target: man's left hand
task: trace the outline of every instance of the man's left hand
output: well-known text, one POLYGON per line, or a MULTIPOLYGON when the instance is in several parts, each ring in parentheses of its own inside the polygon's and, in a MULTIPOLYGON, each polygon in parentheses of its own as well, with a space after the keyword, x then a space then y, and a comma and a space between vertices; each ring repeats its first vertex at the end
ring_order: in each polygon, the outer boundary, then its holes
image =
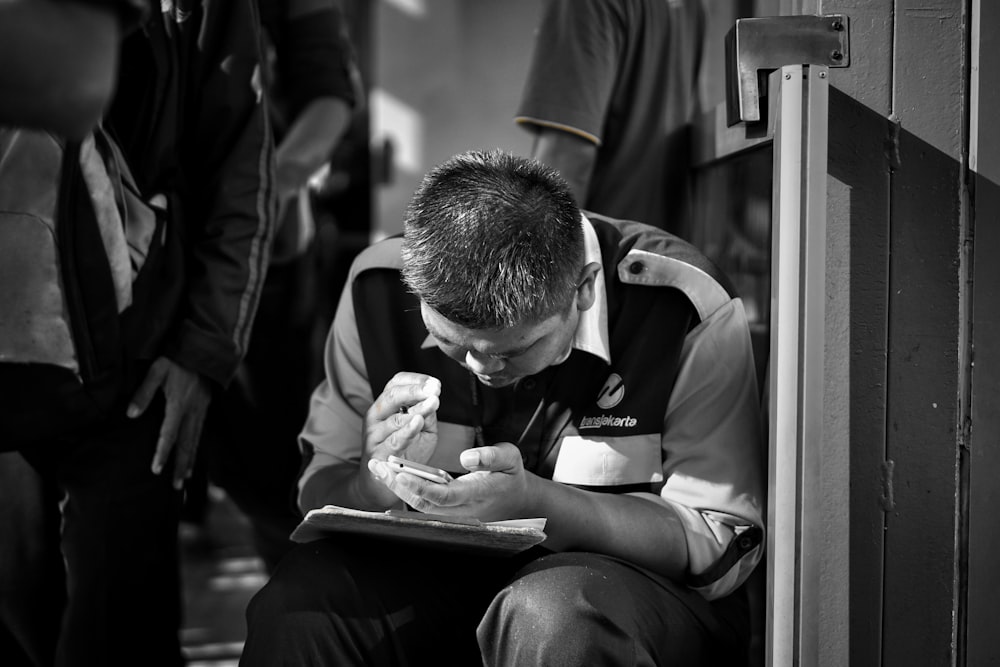
POLYGON ((145 412, 158 389, 162 388, 166 402, 164 418, 152 463, 152 472, 159 475, 172 451, 176 448, 173 476, 173 486, 179 490, 192 471, 204 421, 211 398, 209 383, 197 373, 181 366, 166 357, 160 357, 154 362, 128 408, 128 417, 135 418, 145 412))
POLYGON ((520 451, 512 443, 499 443, 492 446, 474 448, 463 451, 460 456, 461 464, 470 472, 447 484, 432 483, 405 473, 396 474, 386 481, 390 489, 413 508, 423 512, 459 516, 472 516, 484 521, 524 518, 530 504, 529 477, 524 469, 520 451))

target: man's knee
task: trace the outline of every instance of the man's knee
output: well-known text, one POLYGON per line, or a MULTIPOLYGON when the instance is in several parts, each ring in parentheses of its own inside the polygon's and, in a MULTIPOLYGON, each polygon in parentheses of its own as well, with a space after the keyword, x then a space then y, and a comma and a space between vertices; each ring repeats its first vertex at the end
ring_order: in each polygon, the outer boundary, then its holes
POLYGON ((351 597, 343 594, 355 588, 349 584, 350 576, 344 555, 327 540, 322 540, 295 547, 284 556, 263 588, 257 592, 248 605, 246 614, 249 623, 261 622, 269 623, 289 612, 306 612, 311 611, 334 612, 350 603, 351 597))
POLYGON ((712 659, 713 643, 704 624, 680 597, 683 593, 670 591, 632 566, 614 559, 588 553, 559 553, 540 558, 520 571, 513 582, 497 595, 477 629, 477 635, 486 665, 550 664, 573 665, 611 664, 630 665, 682 664, 686 665, 733 664, 712 659))
POLYGON ((628 631, 608 611, 616 605, 605 605, 617 593, 613 583, 599 571, 590 567, 575 554, 556 554, 535 561, 497 595, 477 629, 477 636, 487 664, 515 664, 519 661, 549 659, 558 655, 563 664, 584 664, 598 653, 634 652, 633 641, 628 631), (584 661, 575 663, 574 656, 584 661))

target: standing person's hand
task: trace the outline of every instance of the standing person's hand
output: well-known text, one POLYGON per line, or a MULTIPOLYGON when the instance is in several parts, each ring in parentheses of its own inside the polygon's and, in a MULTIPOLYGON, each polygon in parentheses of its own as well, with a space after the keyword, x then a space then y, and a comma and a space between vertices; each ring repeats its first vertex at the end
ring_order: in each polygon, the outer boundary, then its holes
POLYGON ((181 366, 166 357, 160 357, 153 364, 139 388, 134 395, 128 409, 128 417, 135 418, 144 413, 158 390, 162 388, 166 402, 164 418, 152 463, 153 474, 160 474, 172 451, 176 450, 173 474, 173 486, 179 490, 192 471, 204 421, 211 398, 209 383, 197 373, 181 366))

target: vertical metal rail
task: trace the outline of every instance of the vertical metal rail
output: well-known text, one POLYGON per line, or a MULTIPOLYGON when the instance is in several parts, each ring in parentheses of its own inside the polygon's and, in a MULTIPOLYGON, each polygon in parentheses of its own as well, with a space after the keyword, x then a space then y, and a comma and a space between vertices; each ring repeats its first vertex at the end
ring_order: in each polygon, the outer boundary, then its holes
POLYGON ((772 238, 769 440, 769 475, 767 569, 768 577, 766 663, 769 667, 799 666, 812 667, 818 663, 820 533, 821 529, 820 450, 823 444, 824 386, 826 198, 828 110, 828 68, 815 65, 785 66, 771 75, 771 90, 779 92, 778 113, 774 133, 774 176, 772 238))

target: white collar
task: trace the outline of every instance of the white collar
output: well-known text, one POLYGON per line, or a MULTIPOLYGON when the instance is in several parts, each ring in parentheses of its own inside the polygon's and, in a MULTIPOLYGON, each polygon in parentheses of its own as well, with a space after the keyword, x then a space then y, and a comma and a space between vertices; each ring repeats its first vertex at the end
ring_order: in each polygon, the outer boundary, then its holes
POLYGON ((581 213, 581 221, 584 237, 584 264, 597 263, 600 268, 595 277, 594 288, 595 298, 592 306, 581 313, 572 347, 597 356, 607 363, 611 364, 608 325, 608 304, 601 249, 596 232, 588 219, 581 213))

